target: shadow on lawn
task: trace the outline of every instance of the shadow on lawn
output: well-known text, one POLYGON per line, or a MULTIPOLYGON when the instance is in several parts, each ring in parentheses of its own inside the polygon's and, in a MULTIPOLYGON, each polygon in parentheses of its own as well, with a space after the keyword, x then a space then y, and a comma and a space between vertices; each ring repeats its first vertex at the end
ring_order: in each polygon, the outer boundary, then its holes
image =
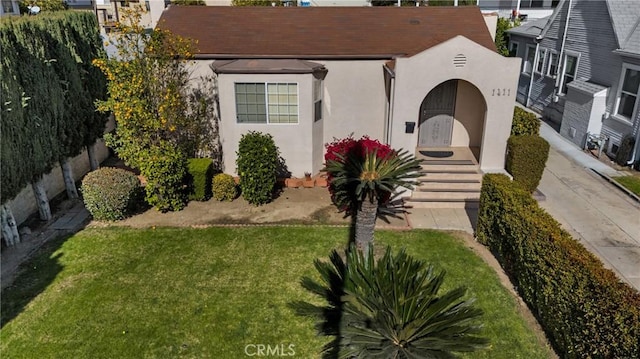
POLYGON ((50 285, 63 268, 59 261, 63 253, 58 253, 53 255, 72 234, 68 234, 64 236, 54 239, 42 246, 34 256, 20 265, 17 276, 11 285, 2 290, 1 294, 0 317, 0 328, 2 328, 21 313, 27 305, 50 285))

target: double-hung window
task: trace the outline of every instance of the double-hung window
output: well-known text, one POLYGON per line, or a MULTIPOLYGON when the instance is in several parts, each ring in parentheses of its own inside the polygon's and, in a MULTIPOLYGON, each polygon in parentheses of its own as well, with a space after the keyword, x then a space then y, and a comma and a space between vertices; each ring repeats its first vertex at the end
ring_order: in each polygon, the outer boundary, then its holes
POLYGON ((543 48, 540 48, 538 55, 537 63, 536 65, 535 72, 541 74, 545 73, 544 72, 547 49, 543 48))
POLYGON ((557 74, 557 68, 558 56, 556 52, 552 50, 548 50, 548 54, 547 67, 546 75, 550 77, 555 78, 557 74))
POLYGON ((566 54, 564 58, 563 74, 561 86, 561 94, 566 94, 568 89, 567 84, 574 80, 576 76, 578 61, 578 55, 566 54))
POLYGON ((531 75, 532 71, 534 64, 533 65, 535 58, 535 46, 528 45, 526 51, 526 55, 525 60, 523 64, 523 73, 531 75))
POLYGON ((514 57, 518 55, 518 51, 519 43, 517 42, 512 41, 511 43, 510 41, 509 51, 509 55, 510 57, 514 57))
POLYGON ((262 124, 269 123, 294 124, 298 123, 298 91, 296 83, 235 83, 236 107, 237 123, 253 123, 262 124))
POLYGON ((634 109, 636 108, 640 94, 640 67, 629 68, 625 64, 620 83, 618 97, 618 102, 616 112, 617 115, 631 121, 634 109))

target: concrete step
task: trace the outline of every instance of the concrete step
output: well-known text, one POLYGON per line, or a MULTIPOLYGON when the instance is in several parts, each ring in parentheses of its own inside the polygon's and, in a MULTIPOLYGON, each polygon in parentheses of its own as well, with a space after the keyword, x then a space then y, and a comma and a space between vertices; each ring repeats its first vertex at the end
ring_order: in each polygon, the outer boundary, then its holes
POLYGON ((417 191, 421 191, 425 192, 430 191, 438 192, 442 191, 457 192, 480 192, 481 188, 481 183, 477 182, 423 182, 414 189, 417 191))
POLYGON ((482 182, 482 174, 478 173, 428 173, 419 177, 417 181, 424 182, 482 182))
POLYGON ((413 208, 419 209, 432 208, 457 208, 476 209, 480 206, 478 201, 461 201, 457 202, 447 201, 436 201, 429 202, 417 201, 412 201, 410 200, 405 202, 405 207, 410 209, 413 208))
POLYGON ((443 165, 431 164, 429 165, 421 165, 421 172, 424 173, 479 173, 479 166, 475 165, 443 165))
POLYGON ((412 201, 474 201, 478 201, 480 196, 480 192, 447 192, 443 191, 435 192, 428 192, 414 191, 410 199, 412 201))

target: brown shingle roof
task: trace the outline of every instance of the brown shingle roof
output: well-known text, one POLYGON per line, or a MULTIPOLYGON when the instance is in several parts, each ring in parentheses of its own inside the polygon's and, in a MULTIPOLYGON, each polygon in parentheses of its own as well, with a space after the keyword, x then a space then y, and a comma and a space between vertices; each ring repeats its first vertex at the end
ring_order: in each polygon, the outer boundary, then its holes
POLYGON ((249 58, 254 57, 277 58, 358 58, 367 57, 390 58, 397 56, 411 56, 456 36, 461 35, 493 51, 496 49, 479 8, 474 6, 447 7, 248 7, 171 6, 164 11, 159 23, 160 27, 182 36, 197 39, 200 56, 214 58, 249 58))

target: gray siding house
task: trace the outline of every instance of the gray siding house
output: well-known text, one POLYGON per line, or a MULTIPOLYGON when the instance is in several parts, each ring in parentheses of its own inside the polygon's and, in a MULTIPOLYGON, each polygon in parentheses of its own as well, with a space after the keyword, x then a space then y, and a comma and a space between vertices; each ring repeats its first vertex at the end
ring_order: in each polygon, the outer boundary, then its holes
POLYGON ((636 138, 636 144, 630 159, 631 163, 640 159, 639 133, 640 117, 640 0, 561 0, 552 15, 509 30, 511 51, 513 55, 523 59, 517 93, 517 101, 535 110, 551 121, 560 125, 560 133, 578 146, 584 146, 589 135, 600 135, 606 139, 605 149, 608 154, 615 155, 624 136, 631 135, 636 138))

